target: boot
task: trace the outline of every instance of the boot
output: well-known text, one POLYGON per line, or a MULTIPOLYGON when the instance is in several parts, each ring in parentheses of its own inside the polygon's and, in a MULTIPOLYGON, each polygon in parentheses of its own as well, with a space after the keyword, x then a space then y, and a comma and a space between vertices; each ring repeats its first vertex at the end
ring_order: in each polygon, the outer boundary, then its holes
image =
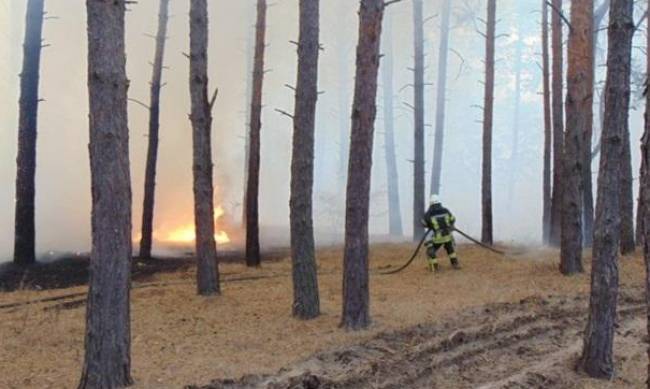
POLYGON ((451 262, 452 268, 456 270, 460 270, 461 268, 461 267, 457 258, 451 258, 451 262))
POLYGON ((428 261, 428 267, 430 272, 435 273, 439 271, 439 265, 436 260, 430 259, 428 261))

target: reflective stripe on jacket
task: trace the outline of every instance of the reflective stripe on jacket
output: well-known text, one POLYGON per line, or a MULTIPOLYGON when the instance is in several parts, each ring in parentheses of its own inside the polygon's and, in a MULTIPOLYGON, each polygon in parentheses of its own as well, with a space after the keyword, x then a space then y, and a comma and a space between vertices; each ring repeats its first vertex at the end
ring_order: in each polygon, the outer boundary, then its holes
POLYGON ((431 239, 434 244, 443 244, 453 240, 452 232, 456 219, 450 211, 439 204, 435 204, 428 209, 423 218, 423 224, 432 230, 433 234, 431 239))

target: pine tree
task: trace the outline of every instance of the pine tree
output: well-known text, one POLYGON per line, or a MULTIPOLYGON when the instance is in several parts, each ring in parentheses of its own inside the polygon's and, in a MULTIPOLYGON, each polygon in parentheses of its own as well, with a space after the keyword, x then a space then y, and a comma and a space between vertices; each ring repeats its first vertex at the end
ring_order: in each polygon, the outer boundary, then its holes
POLYGON ((299 18, 300 30, 298 44, 298 72, 295 96, 293 146, 291 173, 290 219, 291 231, 291 246, 293 285, 293 315, 302 319, 310 319, 320 315, 320 307, 315 253, 314 232, 312 210, 312 197, 314 181, 314 144, 318 75, 319 43, 319 0, 300 0, 299 6, 300 20, 299 18))
POLYGON ((200 295, 212 295, 220 292, 219 279, 216 254, 216 244, 214 236, 213 169, 211 144, 212 108, 215 102, 216 92, 209 102, 208 97, 208 77, 207 73, 208 57, 208 17, 207 0, 190 0, 190 77, 191 113, 193 149, 193 177, 194 211, 196 238, 195 242, 197 263, 197 290, 200 295))
POLYGON ((158 31, 156 37, 156 45, 153 66, 153 72, 150 87, 149 124, 148 150, 146 164, 144 193, 142 223, 142 226, 139 257, 143 259, 150 259, 152 250, 155 189, 155 183, 158 151, 160 120, 160 93, 162 86, 162 80, 163 64, 168 18, 169 0, 160 0, 159 8, 158 31))
POLYGON ((128 386, 133 382, 130 373, 130 279, 132 246, 131 237, 131 195, 129 153, 129 136, 127 114, 127 92, 129 83, 126 76, 125 33, 125 20, 126 0, 105 1, 87 0, 88 63, 89 117, 90 142, 89 146, 92 192, 92 244, 90 260, 90 271, 86 318, 85 351, 83 369, 78 389, 117 388, 128 386))
POLYGON ((28 0, 27 5, 23 51, 23 61, 20 85, 18 145, 15 206, 14 263, 18 265, 27 265, 32 264, 36 261, 35 248, 35 185, 37 126, 39 99, 39 78, 42 41, 42 33, 44 14, 44 0, 28 0))
POLYGON ((618 257, 620 240, 621 176, 620 171, 630 98, 631 53, 634 28, 633 11, 634 7, 633 0, 613 0, 610 9, 610 22, 608 32, 608 47, 605 119, 601 141, 602 145, 598 183, 591 282, 591 291, 588 322, 585 332, 584 345, 580 365, 583 370, 592 377, 601 378, 611 378, 614 373, 613 348, 618 290, 618 257))

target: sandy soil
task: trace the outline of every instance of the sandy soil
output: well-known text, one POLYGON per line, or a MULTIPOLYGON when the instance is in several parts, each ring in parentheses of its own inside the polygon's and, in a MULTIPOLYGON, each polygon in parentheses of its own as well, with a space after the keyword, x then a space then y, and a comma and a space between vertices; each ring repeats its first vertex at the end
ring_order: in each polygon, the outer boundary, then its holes
MULTIPOLYGON (((268 263, 261 269, 249 269, 233 263, 222 266, 224 285, 223 296, 206 299, 195 296, 193 268, 155 276, 146 282, 135 283, 132 295, 133 342, 132 359, 136 388, 179 388, 189 384, 206 385, 216 379, 247 377, 242 381, 214 381, 212 387, 302 387, 461 388, 479 387, 600 388, 642 387, 645 379, 645 321, 642 290, 644 267, 640 257, 623 258, 621 264, 622 297, 619 334, 616 338, 618 374, 614 383, 594 382, 574 373, 571 367, 580 349, 589 282, 588 273, 575 277, 561 277, 557 271, 556 251, 530 249, 525 254, 502 257, 472 246, 460 247, 462 272, 451 271, 444 261, 443 272, 435 276, 426 272, 423 260, 396 276, 380 276, 376 270, 401 264, 410 253, 412 245, 374 245, 371 256, 371 306, 374 323, 369 330, 352 334, 338 328, 340 304, 341 254, 337 248, 319 250, 320 282, 323 316, 307 323, 290 318, 291 291, 289 260, 268 263)), ((85 286, 52 291, 18 291, 0 294, 0 388, 47 388, 74 387, 80 370, 83 346, 84 298, 85 286)))

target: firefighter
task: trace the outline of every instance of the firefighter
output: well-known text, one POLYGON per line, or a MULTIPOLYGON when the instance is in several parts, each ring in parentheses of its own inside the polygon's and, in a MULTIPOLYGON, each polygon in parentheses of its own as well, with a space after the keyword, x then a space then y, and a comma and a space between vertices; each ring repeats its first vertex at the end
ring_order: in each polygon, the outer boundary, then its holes
POLYGON ((428 260, 428 267, 431 272, 438 272, 439 266, 436 253, 440 248, 444 246, 453 268, 459 270, 460 266, 455 249, 455 242, 452 234, 454 229, 455 218, 451 212, 443 206, 438 195, 433 194, 430 199, 430 206, 424 215, 422 220, 422 224, 431 230, 432 234, 430 239, 426 241, 428 260))

